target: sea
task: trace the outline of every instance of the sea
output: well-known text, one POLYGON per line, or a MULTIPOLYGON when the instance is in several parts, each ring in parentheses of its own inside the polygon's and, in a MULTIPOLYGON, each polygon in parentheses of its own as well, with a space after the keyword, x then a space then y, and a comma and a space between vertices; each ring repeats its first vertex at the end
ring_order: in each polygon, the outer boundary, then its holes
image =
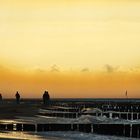
MULTIPOLYGON (((55 132, 51 131, 47 132, 13 132, 14 131, 10 132, 11 131, 4 132, 0 131, 0 140, 20 140, 138 140, 138 138, 133 138, 123 137, 115 136, 103 135, 87 133, 80 132, 74 131, 76 132, 71 131, 63 132, 59 131, 55 132)), ((108 98, 100 99, 93 99, 89 98, 85 99, 66 99, 62 98, 64 99, 53 99, 53 101, 57 101, 72 102, 88 102, 97 101, 102 102, 106 101, 121 102, 135 102, 140 103, 140 99, 133 99, 135 98, 127 99, 107 99, 108 98)), ((43 101, 41 100, 43 99, 26 99, 26 100, 22 100, 23 104, 24 102, 31 104, 29 103, 35 104, 43 101)), ((8 99, 4 102, 6 103, 10 103, 13 102, 13 99, 8 99)))

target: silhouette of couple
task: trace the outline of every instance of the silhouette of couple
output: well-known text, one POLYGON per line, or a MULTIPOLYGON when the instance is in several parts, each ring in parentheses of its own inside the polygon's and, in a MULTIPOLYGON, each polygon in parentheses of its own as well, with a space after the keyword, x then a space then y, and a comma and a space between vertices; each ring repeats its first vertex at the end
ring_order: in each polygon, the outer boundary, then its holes
POLYGON ((50 97, 48 91, 45 91, 43 95, 43 104, 46 105, 49 103, 50 97))

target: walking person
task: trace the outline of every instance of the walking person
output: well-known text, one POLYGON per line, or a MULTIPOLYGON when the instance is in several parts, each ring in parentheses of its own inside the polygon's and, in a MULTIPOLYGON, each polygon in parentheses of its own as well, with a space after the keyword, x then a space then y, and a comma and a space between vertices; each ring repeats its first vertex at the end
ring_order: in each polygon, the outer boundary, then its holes
POLYGON ((19 95, 18 90, 15 95, 16 99, 16 103, 19 104, 20 104, 20 93, 19 95))

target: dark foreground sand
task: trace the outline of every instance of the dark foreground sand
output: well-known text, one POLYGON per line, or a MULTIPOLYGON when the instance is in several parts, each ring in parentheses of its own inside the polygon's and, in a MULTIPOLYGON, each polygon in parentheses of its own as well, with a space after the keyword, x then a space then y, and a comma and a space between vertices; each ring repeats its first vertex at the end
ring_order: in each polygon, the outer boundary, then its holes
POLYGON ((0 119, 15 119, 17 115, 18 116, 24 116, 29 117, 27 116, 32 117, 36 115, 37 115, 38 111, 38 110, 41 106, 41 104, 18 104, 20 105, 14 104, 0 104, 0 119))

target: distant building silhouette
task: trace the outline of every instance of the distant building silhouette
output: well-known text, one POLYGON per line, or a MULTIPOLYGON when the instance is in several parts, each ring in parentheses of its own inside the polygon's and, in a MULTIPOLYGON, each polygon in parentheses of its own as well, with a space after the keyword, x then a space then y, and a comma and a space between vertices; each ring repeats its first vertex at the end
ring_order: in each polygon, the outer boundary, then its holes
POLYGON ((125 93, 126 98, 128 98, 128 94, 127 89, 125 93))
POLYGON ((50 96, 48 92, 49 91, 45 91, 43 95, 43 103, 44 105, 48 104, 50 100, 50 96))
POLYGON ((16 103, 19 104, 20 104, 20 93, 19 95, 18 90, 15 95, 16 99, 16 103))

